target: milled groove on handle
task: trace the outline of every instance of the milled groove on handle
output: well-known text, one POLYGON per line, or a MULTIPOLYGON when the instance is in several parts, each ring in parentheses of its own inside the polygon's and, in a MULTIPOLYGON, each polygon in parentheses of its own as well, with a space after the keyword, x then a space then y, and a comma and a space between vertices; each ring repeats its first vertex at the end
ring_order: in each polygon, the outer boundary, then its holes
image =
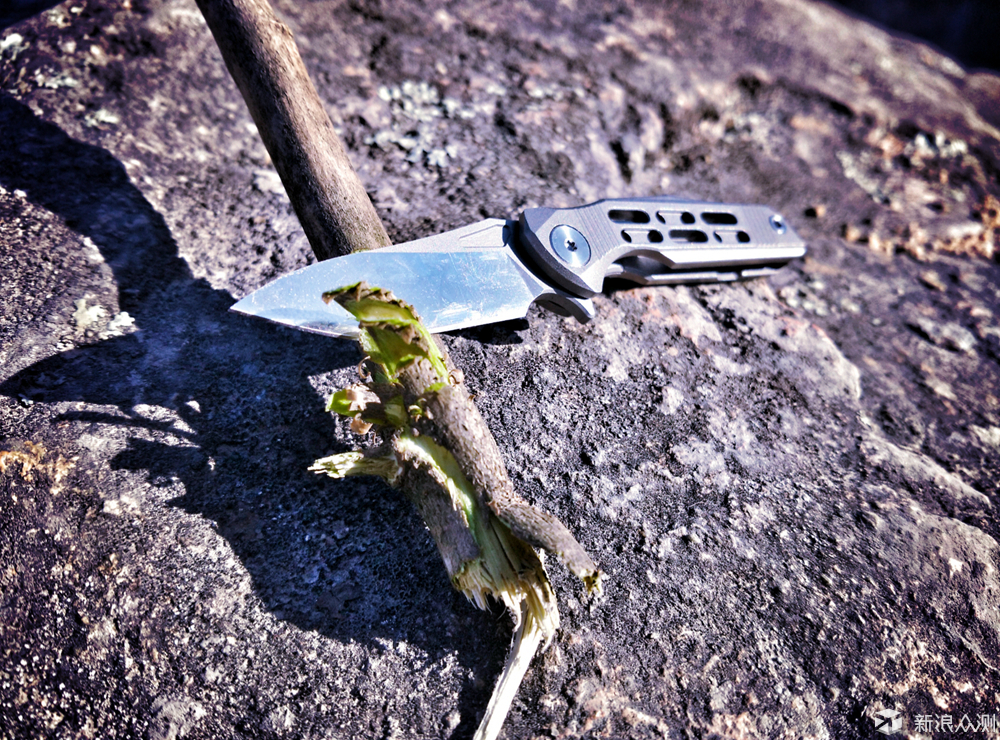
POLYGON ((620 259, 631 256, 647 257, 662 263, 664 272, 675 270, 689 271, 779 264, 805 255, 805 245, 780 216, 764 206, 714 203, 665 197, 654 198, 610 199, 571 209, 534 208, 525 210, 520 217, 521 244, 540 268, 563 288, 579 295, 588 297, 602 290, 604 276, 620 272, 612 267, 620 259), (577 234, 585 239, 589 258, 582 263, 575 243, 572 254, 565 249, 566 234, 577 234))

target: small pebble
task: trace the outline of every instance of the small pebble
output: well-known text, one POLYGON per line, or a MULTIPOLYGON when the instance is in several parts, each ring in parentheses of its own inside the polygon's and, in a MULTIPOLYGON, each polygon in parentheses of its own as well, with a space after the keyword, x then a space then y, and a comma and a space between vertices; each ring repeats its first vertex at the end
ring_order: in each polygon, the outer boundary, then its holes
POLYGON ((862 237, 862 231, 853 225, 844 223, 842 226, 842 235, 845 241, 854 243, 860 241, 862 237))
POLYGON ((928 270, 920 274, 920 280, 929 288, 943 292, 946 291, 946 286, 941 277, 936 271, 928 270))

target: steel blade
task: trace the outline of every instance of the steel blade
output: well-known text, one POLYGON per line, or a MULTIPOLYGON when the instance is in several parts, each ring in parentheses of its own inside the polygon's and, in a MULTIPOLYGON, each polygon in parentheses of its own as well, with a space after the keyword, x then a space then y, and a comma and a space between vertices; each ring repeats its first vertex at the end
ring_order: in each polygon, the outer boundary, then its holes
POLYGON ((365 281, 370 285, 392 291, 397 297, 411 304, 431 332, 441 332, 525 317, 532 302, 539 300, 585 321, 594 315, 588 301, 570 296, 536 278, 506 242, 510 237, 507 221, 491 220, 447 233, 390 248, 352 254, 311 265, 276 280, 240 300, 232 310, 315 333, 344 337, 358 336, 357 320, 336 304, 323 303, 323 292, 365 281))

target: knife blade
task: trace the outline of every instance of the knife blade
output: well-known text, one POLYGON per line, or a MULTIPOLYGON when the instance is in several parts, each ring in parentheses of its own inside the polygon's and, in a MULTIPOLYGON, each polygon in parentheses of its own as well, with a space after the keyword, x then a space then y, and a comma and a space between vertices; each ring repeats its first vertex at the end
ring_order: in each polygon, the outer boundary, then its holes
POLYGON ((407 243, 327 260, 283 276, 241 299, 231 310, 312 332, 349 338, 358 335, 357 321, 339 306, 322 301, 323 292, 364 281, 390 291, 411 304, 431 332, 442 332, 524 317, 533 303, 586 323, 596 315, 591 297, 601 291, 605 278, 618 278, 645 285, 664 285, 691 282, 720 282, 762 276, 805 254, 806 246, 780 215, 763 206, 714 203, 665 196, 635 199, 609 199, 570 209, 534 208, 525 210, 518 220, 490 219, 407 243))

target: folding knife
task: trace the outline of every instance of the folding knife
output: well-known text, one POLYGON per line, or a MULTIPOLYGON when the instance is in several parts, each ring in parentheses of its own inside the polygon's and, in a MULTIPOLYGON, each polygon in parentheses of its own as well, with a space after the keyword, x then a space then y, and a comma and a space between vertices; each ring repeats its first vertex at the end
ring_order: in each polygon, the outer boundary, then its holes
POLYGON ((525 317, 532 303, 585 322, 596 315, 591 297, 601 291, 606 278, 616 278, 644 285, 665 285, 694 282, 723 282, 762 276, 805 254, 806 246, 780 215, 763 206, 712 203, 664 196, 634 199, 610 199, 571 209, 533 208, 525 210, 517 220, 490 219, 408 243, 353 254, 313 264, 269 283, 236 303, 232 310, 316 333, 353 338, 358 332, 357 321, 339 306, 323 302, 322 293, 362 281, 390 291, 413 306, 431 332, 441 332, 525 317))

